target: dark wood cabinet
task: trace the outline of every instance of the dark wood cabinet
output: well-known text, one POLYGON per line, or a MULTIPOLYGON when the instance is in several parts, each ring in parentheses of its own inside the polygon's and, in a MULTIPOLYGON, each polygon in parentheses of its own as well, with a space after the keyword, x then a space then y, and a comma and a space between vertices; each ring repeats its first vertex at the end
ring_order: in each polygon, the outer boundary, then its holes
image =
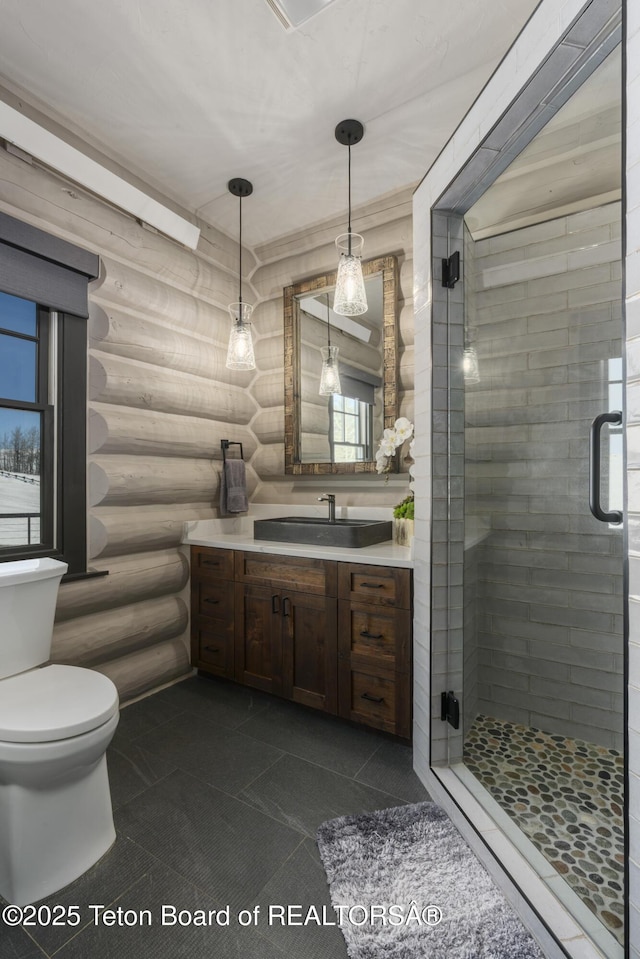
POLYGON ((235 678, 234 656, 235 642, 235 629, 233 595, 234 585, 233 551, 203 547, 191 547, 191 642, 192 664, 204 671, 230 679, 235 678))
POLYGON ((410 737, 411 583, 410 570, 206 547, 192 547, 192 664, 199 669, 334 714, 406 737, 410 737))

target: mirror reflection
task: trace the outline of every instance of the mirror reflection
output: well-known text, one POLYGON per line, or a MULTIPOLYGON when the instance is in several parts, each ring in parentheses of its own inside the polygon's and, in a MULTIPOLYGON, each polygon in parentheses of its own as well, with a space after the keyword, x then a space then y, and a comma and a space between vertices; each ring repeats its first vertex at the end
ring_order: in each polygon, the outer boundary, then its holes
POLYGON ((333 312, 335 273, 307 280, 285 289, 285 472, 294 473, 367 472, 375 468, 374 451, 385 427, 393 423, 396 416, 396 261, 394 257, 383 257, 363 264, 368 306, 367 312, 357 317, 344 317, 333 312))

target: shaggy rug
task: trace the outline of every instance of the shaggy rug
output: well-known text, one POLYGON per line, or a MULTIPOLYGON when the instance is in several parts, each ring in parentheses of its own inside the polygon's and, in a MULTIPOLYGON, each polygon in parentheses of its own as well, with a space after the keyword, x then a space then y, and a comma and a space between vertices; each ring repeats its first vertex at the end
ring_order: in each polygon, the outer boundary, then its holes
POLYGON ((542 952, 444 811, 434 803, 424 802, 356 816, 342 817, 322 824, 318 831, 318 845, 329 883, 332 904, 336 908, 350 959, 543 959, 542 952))

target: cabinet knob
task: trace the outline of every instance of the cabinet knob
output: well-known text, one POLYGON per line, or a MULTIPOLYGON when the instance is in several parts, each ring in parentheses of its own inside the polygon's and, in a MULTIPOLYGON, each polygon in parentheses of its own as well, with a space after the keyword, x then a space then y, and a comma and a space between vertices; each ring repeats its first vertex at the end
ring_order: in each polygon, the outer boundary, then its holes
POLYGON ((373 703, 380 704, 384 703, 384 697, 376 697, 372 696, 366 692, 361 695, 361 698, 365 700, 373 703))

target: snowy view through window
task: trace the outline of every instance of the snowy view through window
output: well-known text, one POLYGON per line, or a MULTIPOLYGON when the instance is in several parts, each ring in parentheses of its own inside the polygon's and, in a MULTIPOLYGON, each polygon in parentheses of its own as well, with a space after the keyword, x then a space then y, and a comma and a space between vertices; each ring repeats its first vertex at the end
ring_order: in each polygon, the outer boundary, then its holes
POLYGON ((40 486, 42 413, 32 407, 38 406, 38 333, 35 303, 0 292, 0 548, 41 543, 40 517, 41 507, 41 493, 40 486))
MULTIPOLYGON (((17 411, 0 410, 0 434, 2 446, 0 450, 0 546, 34 544, 40 543, 40 456, 39 429, 33 426, 24 429, 16 425, 11 432, 4 432, 3 421, 16 417, 17 411)), ((37 414, 22 414, 21 419, 38 418, 37 414)))

